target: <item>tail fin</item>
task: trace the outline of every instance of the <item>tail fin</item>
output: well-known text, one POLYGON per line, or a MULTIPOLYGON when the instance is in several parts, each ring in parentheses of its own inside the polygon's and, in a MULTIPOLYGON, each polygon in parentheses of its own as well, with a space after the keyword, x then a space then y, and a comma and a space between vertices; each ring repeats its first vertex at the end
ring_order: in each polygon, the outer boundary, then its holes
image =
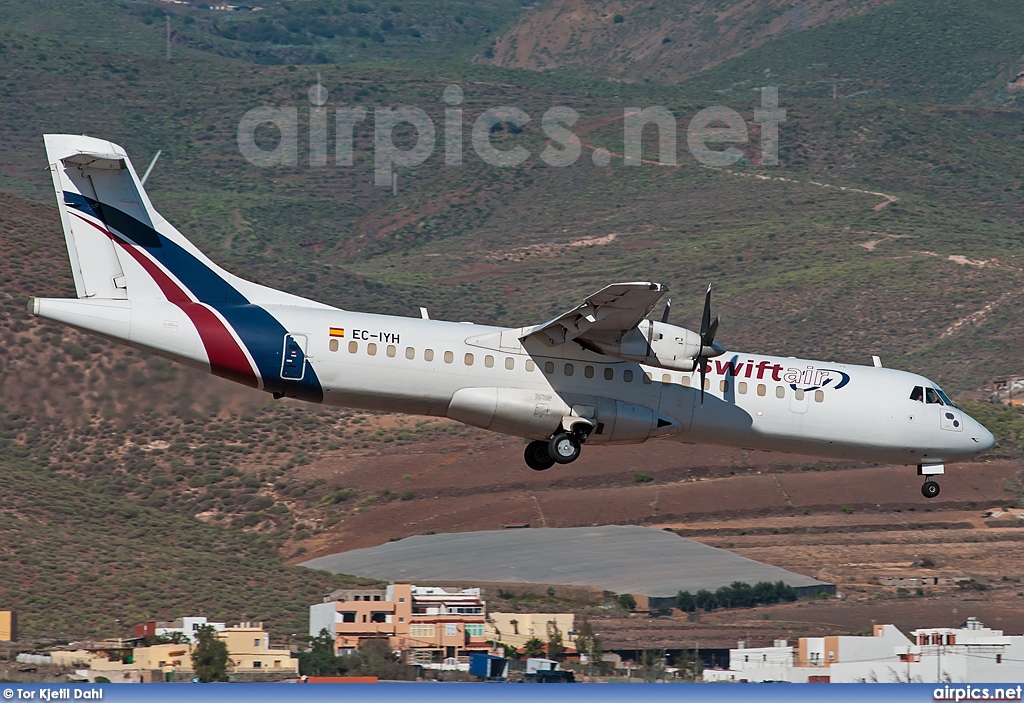
POLYGON ((328 307, 303 298, 252 283, 229 273, 212 262, 154 209, 124 149, 108 141, 85 136, 44 134, 47 157, 53 181, 78 297, 102 300, 168 300, 175 303, 196 302, 212 305, 257 303, 328 307))
POLYGON ((76 213, 85 212, 94 220, 102 222, 103 218, 95 205, 103 201, 118 202, 138 217, 149 219, 147 210, 141 206, 141 196, 135 186, 135 178, 125 152, 109 142, 93 138, 68 135, 43 135, 78 298, 127 299, 127 282, 113 242, 107 234, 76 213))

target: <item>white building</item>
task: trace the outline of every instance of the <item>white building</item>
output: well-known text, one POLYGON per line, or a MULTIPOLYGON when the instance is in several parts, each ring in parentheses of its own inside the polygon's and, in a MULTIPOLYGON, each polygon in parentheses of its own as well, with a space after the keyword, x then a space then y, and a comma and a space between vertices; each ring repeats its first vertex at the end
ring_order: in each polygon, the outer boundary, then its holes
POLYGON ((159 623, 155 631, 156 636, 170 636, 175 632, 183 634, 192 644, 197 642, 195 634, 199 627, 204 626, 211 626, 215 631, 220 632, 226 628, 226 624, 222 622, 211 622, 205 617, 183 617, 169 623, 159 623))
POLYGON ((930 682, 1018 682, 1024 679, 1024 635, 1005 635, 1002 630, 996 630, 986 627, 973 616, 960 628, 926 628, 912 631, 913 643, 905 652, 900 652, 901 659, 907 659, 907 666, 913 681, 930 682))
POLYGON ((754 648, 738 647, 730 651, 730 666, 728 670, 704 670, 704 681, 873 682, 914 682, 935 683, 1016 682, 1024 679, 1024 635, 1007 636, 1001 631, 984 627, 976 618, 970 618, 962 627, 918 629, 912 632, 913 639, 907 637, 893 625, 876 625, 872 636, 841 636, 801 638, 795 648, 783 640, 776 641, 772 647, 754 648))

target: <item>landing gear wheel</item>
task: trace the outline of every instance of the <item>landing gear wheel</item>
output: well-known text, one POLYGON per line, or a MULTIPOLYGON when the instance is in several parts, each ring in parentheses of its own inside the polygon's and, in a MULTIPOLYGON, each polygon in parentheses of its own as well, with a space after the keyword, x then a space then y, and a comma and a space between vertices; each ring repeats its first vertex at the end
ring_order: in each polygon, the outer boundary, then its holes
POLYGON ((551 468, 555 462, 548 450, 548 442, 540 441, 532 441, 527 446, 524 453, 524 458, 527 465, 532 469, 536 471, 542 471, 551 468))
POLYGON ((567 464, 573 462, 580 456, 582 444, 579 438, 573 434, 563 433, 559 433, 552 438, 549 443, 547 449, 552 460, 560 464, 567 464))
POLYGON ((929 479, 922 486, 921 491, 923 496, 930 499, 939 495, 940 487, 938 483, 929 479))

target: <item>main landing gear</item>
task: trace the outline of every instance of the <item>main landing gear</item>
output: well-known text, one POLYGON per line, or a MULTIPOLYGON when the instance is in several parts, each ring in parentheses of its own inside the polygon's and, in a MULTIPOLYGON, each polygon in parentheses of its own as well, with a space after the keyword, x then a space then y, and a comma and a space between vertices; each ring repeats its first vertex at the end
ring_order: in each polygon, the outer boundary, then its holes
POLYGON ((528 444, 524 453, 525 462, 532 470, 541 471, 551 468, 555 463, 562 464, 568 464, 574 461, 580 456, 585 436, 577 433, 558 432, 548 441, 533 441, 528 444))

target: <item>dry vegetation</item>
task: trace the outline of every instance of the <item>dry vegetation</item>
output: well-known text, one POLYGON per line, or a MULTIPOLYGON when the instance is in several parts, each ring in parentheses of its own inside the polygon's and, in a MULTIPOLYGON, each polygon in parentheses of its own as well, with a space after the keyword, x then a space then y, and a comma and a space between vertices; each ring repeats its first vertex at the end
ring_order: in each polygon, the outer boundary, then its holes
MULTIPOLYGON (((267 397, 27 316, 28 297, 70 295, 73 290, 39 136, 58 130, 107 137, 126 146, 138 165, 165 151, 147 187, 159 210, 214 258, 243 276, 347 308, 411 315, 424 304, 433 317, 515 325, 542 320, 612 280, 660 280, 674 289, 678 324, 695 323, 700 288, 713 281, 724 318, 721 340, 734 348, 861 362, 870 354, 939 379, 951 393, 985 385, 995 376, 1020 372, 1020 297, 1024 284, 1021 113, 993 81, 1017 31, 995 3, 969 30, 998 36, 996 57, 938 44, 965 71, 937 72, 924 83, 909 83, 917 62, 888 63, 878 78, 887 91, 857 100, 820 100, 805 65, 772 63, 787 83, 780 169, 759 168, 756 129, 734 169, 708 170, 684 155, 678 167, 593 167, 592 147, 621 152, 624 105, 667 105, 684 121, 703 106, 723 100, 749 118, 758 102, 743 82, 781 55, 825 62, 838 45, 860 84, 873 79, 871 58, 888 52, 886 41, 839 42, 832 33, 873 26, 883 11, 918 12, 921 3, 905 0, 836 25, 812 3, 804 24, 828 23, 781 40, 800 44, 777 54, 774 41, 685 85, 626 84, 577 73, 538 73, 465 63, 416 61, 297 65, 321 52, 346 60, 416 55, 418 38, 449 38, 438 56, 477 51, 484 21, 496 28, 516 13, 499 3, 477 4, 477 16, 434 3, 365 3, 368 12, 342 8, 327 24, 346 23, 351 34, 314 38, 320 2, 287 3, 301 18, 292 25, 274 9, 275 41, 221 25, 176 5, 175 60, 163 61, 159 21, 166 4, 81 2, 92 10, 71 12, 61 3, 8 3, 1 33, 0 214, 0 453, 21 501, 0 509, 0 557, 19 580, 0 580, 0 603, 25 611, 29 633, 111 634, 110 592, 126 618, 173 616, 210 602, 210 617, 270 619, 276 633, 292 630, 311 597, 338 580, 310 576, 308 589, 278 561, 430 531, 491 528, 504 522, 554 526, 603 522, 668 523, 763 557, 806 569, 796 552, 826 556, 832 542, 799 530, 859 525, 841 544, 892 537, 896 546, 876 546, 894 564, 908 561, 906 533, 951 556, 940 568, 962 569, 983 552, 959 551, 941 540, 986 546, 998 530, 961 524, 987 503, 1017 500, 1024 422, 1018 412, 972 407, 999 435, 1003 462, 973 467, 943 483, 942 521, 922 521, 915 476, 879 479, 885 469, 707 450, 687 457, 664 445, 593 452, 562 474, 541 477, 522 466, 521 444, 444 422, 311 407, 267 397), (535 155, 518 169, 492 169, 467 150, 463 168, 444 168, 438 154, 416 169, 401 169, 399 197, 372 185, 372 124, 357 127, 353 168, 307 169, 304 141, 296 168, 258 169, 242 161, 235 143, 237 120, 255 104, 303 105, 318 76, 330 93, 328 107, 422 105, 441 126, 445 85, 462 84, 467 124, 486 108, 514 103, 535 118, 521 130, 493 134, 497 148, 527 147, 535 155), (569 169, 548 168, 536 156, 547 142, 538 117, 553 104, 579 110, 584 159, 569 169), (83 604, 80 619, 53 620, 47 597, 69 582, 83 604), (733 521, 738 513, 776 519, 777 539, 733 521), (223 543, 245 559, 232 560, 206 546, 223 543), (372 20, 386 41, 357 35, 372 20), (970 106, 936 105, 948 94, 970 106), (828 524, 803 522, 805 508, 828 524), (799 488, 799 510, 785 502, 799 488)), ((613 56, 617 76, 658 63, 680 75, 699 68, 693 56, 715 43, 714 62, 779 34, 779 6, 770 3, 735 35, 720 36, 728 18, 700 25, 692 48, 673 38, 648 56, 613 56)), ((604 40, 622 43, 662 16, 635 3, 575 3, 610 26, 604 40)), ((593 69, 600 42, 583 32, 566 45, 563 65, 571 65, 577 47, 593 69)), ((862 556, 837 550, 828 574, 842 581, 862 556)), ((980 567, 974 578, 1008 598, 1014 583, 980 567)), ((554 3, 524 16, 522 28, 554 11, 563 21, 567 3, 554 3)), ((862 602, 888 607, 869 587, 862 602)), ((886 3, 845 3, 850 13, 886 3)), ((521 28, 497 41, 510 51, 521 28)))

